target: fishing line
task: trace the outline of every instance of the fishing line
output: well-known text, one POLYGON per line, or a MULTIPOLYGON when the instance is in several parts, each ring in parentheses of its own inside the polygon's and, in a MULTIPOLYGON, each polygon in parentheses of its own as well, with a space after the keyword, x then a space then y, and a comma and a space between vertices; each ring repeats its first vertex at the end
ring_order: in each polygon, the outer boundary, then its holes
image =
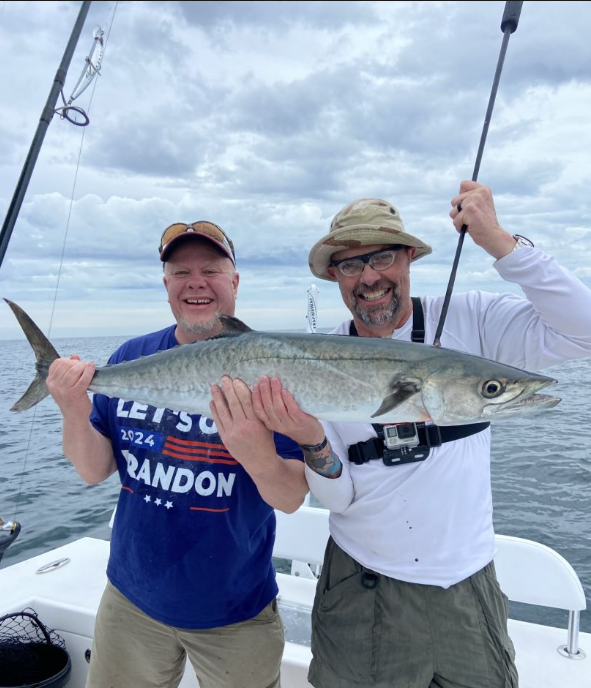
MULTIPOLYGON (((56 306, 66 247, 73 207, 74 198, 77 182, 85 135, 86 127, 82 127, 82 133, 70 201, 58 271, 52 306, 50 316, 47 334, 48 338, 50 337, 56 306)), ((16 520, 21 498, 23 484, 26 473, 26 468, 29 451, 32 441, 33 430, 35 423, 37 406, 33 408, 33 413, 30 430, 26 444, 20 483, 18 489, 16 502, 13 520, 16 520)), ((104 43, 104 52, 106 55, 106 50, 113 24, 119 0, 115 1, 104 43)), ((87 111, 90 112, 98 80, 95 79, 89 100, 87 111)))
MULTIPOLYGON (((58 271, 48 331, 48 339, 50 334, 54 317, 62 270, 70 224, 73 208, 74 199, 83 147, 86 127, 82 127, 82 133, 71 195, 63 242, 58 271)), ((119 0, 116 0, 111 17, 111 20, 104 44, 104 54, 106 54, 107 46, 115 15, 119 0)), ((95 80, 91 93, 88 105, 88 112, 90 112, 98 80, 95 80)))
MULTIPOLYGON (((523 3, 522 1, 506 1, 500 28, 504 34, 485 118, 472 177, 472 181, 477 182, 480 166, 501 74, 510 35, 516 31, 523 3)), ((461 228, 456 251, 440 317, 433 344, 435 346, 441 347, 440 340, 452 293, 463 243, 468 226, 463 224, 461 228)))

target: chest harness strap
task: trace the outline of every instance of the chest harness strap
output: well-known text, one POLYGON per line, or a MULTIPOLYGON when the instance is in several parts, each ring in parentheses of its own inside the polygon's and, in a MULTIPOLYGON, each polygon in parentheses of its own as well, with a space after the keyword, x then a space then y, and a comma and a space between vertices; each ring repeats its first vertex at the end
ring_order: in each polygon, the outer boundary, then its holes
MULTIPOLYGON (((361 465, 375 459, 382 459, 385 465, 393 466, 422 461, 429 456, 431 448, 481 432, 490 426, 489 422, 465 425, 447 426, 427 425, 423 422, 417 423, 402 423, 391 425, 371 424, 378 437, 354 444, 349 447, 349 460, 357 465, 361 465)), ((425 336, 423 307, 419 298, 412 296, 413 308, 413 327, 410 339, 416 343, 424 343, 425 336)), ((350 336, 359 336, 353 320, 350 326, 350 336)))

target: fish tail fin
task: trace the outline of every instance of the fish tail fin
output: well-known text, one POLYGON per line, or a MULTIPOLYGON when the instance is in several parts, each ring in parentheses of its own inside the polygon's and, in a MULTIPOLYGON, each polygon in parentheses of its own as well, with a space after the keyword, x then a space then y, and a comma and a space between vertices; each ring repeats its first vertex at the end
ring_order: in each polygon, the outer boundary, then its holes
POLYGON ((36 356, 36 375, 26 391, 10 410, 17 412, 28 410, 50 394, 46 384, 49 367, 53 361, 60 357, 51 343, 29 316, 19 306, 7 299, 4 299, 15 315, 36 356))

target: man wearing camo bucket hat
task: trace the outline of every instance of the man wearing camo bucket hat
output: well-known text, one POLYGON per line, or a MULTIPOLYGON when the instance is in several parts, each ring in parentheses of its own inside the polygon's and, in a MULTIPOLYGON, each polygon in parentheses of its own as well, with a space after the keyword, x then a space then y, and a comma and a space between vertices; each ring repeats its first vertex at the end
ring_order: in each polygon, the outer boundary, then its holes
MULTIPOLYGON (((330 511, 330 535, 312 614, 312 661, 308 678, 315 688, 517 688, 513 645, 507 633, 506 598, 497 583, 493 560, 495 553, 490 472, 490 433, 487 423, 440 428, 429 423, 388 425, 322 422, 291 408, 305 458, 307 480, 316 498, 330 511)), ((591 356, 591 290, 530 241, 499 226, 490 188, 465 180, 451 202, 450 215, 457 230, 467 224, 469 237, 495 259, 493 265, 502 279, 520 285, 526 297, 473 291, 452 296, 441 339, 441 345, 533 371, 569 359, 591 356)), ((410 298, 410 266, 432 249, 404 228, 398 209, 382 199, 364 198, 349 204, 334 217, 329 232, 312 247, 308 261, 315 277, 338 283, 343 300, 353 316, 334 330, 334 334, 433 342, 442 309, 443 297, 410 298)))

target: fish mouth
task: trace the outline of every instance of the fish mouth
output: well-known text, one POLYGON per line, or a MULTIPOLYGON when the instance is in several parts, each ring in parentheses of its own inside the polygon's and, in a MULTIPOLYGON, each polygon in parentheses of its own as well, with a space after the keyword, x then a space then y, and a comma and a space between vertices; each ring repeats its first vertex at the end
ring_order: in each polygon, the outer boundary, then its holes
POLYGON ((561 398, 546 394, 538 394, 539 390, 557 383, 557 380, 547 377, 540 377, 539 379, 531 380, 517 396, 513 399, 498 405, 492 404, 487 405, 484 409, 484 415, 497 417, 537 413, 539 411, 549 409, 554 407, 560 403, 561 398))
POLYGON ((485 415, 493 415, 496 417, 511 416, 515 413, 522 415, 529 413, 533 414, 537 412, 555 407, 561 402, 561 398, 545 394, 533 394, 525 398, 519 398, 500 407, 493 407, 490 412, 491 406, 485 407, 485 415))

